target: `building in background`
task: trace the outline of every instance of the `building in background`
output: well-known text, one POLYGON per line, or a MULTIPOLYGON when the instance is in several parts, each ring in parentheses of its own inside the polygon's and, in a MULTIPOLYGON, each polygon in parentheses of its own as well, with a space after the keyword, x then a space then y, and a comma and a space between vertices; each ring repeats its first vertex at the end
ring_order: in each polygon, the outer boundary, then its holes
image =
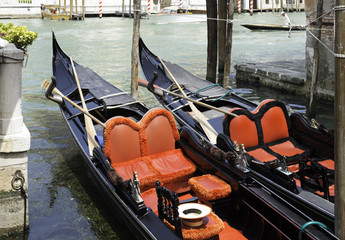
MULTIPOLYGON (((39 0, 1 0, 0 7, 0 18, 42 18, 41 9, 42 5, 53 5, 60 6, 66 9, 68 15, 70 11, 70 3, 73 2, 73 12, 77 11, 75 6, 77 2, 77 9, 78 13, 83 13, 82 4, 82 0, 39 0), (66 7, 63 5, 66 1, 66 7)), ((102 2, 102 16, 113 15, 122 15, 123 9, 126 14, 130 12, 133 13, 133 0, 84 0, 85 6, 85 16, 97 16, 100 11, 100 2, 102 2), (130 9, 129 4, 131 2, 132 7, 130 9)), ((160 1, 154 0, 151 5, 151 13, 156 13, 160 12, 160 1)), ((142 13, 147 13, 147 6, 148 0, 141 0, 141 9, 142 13)))
MULTIPOLYGON (((303 11, 305 7, 305 0, 253 0, 253 7, 254 11, 279 11, 282 9, 285 11, 303 11)), ((252 0, 235 0, 236 3, 234 5, 237 9, 238 5, 238 2, 240 2, 241 10, 244 11, 249 11, 250 9, 250 1, 252 0)))

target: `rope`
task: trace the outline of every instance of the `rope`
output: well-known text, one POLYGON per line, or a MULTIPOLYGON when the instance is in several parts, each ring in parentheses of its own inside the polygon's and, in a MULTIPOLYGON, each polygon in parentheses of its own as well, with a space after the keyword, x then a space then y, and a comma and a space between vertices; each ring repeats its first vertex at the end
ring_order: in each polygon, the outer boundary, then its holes
MULTIPOLYGON (((194 93, 197 94, 200 92, 215 86, 220 86, 220 84, 212 84, 210 85, 200 89, 199 90, 194 93)), ((229 91, 225 93, 225 94, 221 96, 216 99, 212 100, 212 102, 218 101, 219 100, 230 94, 233 90, 234 89, 229 88, 229 91)))
POLYGON ((222 96, 221 96, 218 98, 213 100, 212 102, 214 102, 220 100, 229 94, 234 90, 230 88, 229 87, 229 91, 222 96))
POLYGON ((303 235, 302 235, 304 230, 306 230, 304 229, 311 225, 318 225, 322 227, 328 231, 331 232, 331 230, 324 224, 320 222, 316 221, 310 221, 306 223, 302 226, 302 227, 299 232, 299 240, 302 240, 303 235))
MULTIPOLYGON (((323 14, 319 17, 312 21, 308 24, 306 26, 306 31, 317 41, 336 58, 345 58, 345 54, 341 54, 337 53, 334 52, 334 45, 333 46, 333 50, 331 49, 324 43, 318 38, 309 30, 309 26, 313 23, 327 15, 333 12, 338 11, 344 11, 345 9, 345 5, 338 5, 340 6, 336 6, 329 11, 323 14)), ((334 38, 335 40, 335 28, 333 25, 333 30, 334 38)), ((318 31, 320 31, 325 29, 312 29, 318 31)), ((334 15, 334 24, 335 22, 335 13, 334 15)), ((326 28, 325 30, 327 30, 326 28)), ((334 44, 334 42, 332 43, 334 44)))
POLYGON ((212 84, 210 85, 200 89, 194 93, 196 93, 196 94, 202 91, 210 88, 216 86, 220 86, 220 84, 212 84))

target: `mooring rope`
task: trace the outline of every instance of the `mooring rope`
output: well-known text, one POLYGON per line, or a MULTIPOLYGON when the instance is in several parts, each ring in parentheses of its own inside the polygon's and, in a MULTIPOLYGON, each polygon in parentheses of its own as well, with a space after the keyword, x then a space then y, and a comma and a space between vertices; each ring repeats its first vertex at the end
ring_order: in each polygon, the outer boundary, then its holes
MULTIPOLYGON (((333 41, 333 50, 329 47, 320 39, 311 32, 309 28, 310 27, 312 23, 314 23, 325 16, 328 15, 333 12, 338 11, 344 11, 345 9, 345 5, 338 5, 340 6, 336 6, 329 11, 321 15, 321 16, 310 22, 306 25, 306 30, 308 34, 309 34, 317 41, 327 50, 336 58, 345 58, 345 54, 343 54, 335 53, 334 51, 335 45, 334 47, 335 41, 333 41)), ((334 13, 333 19, 334 17, 333 30, 333 39, 335 39, 335 25, 334 27, 335 21, 335 15, 334 13)), ((318 31, 324 30, 328 30, 326 29, 312 29, 318 31)))
MULTIPOLYGON (((216 83, 217 84, 212 84, 202 88, 196 91, 195 94, 197 94, 202 91, 206 90, 215 86, 221 86, 220 84, 216 83)), ((216 99, 212 100, 212 102, 214 102, 220 100, 231 93, 233 90, 233 89, 229 87, 228 90, 229 88, 228 92, 227 92, 221 96, 216 99)))

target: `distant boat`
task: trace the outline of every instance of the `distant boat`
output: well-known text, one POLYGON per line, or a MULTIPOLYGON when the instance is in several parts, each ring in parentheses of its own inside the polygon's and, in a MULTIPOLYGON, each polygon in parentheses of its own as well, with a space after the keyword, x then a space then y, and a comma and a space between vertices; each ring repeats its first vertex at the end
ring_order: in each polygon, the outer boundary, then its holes
POLYGON ((58 21, 65 20, 69 20, 70 16, 65 12, 64 8, 62 8, 58 5, 46 5, 42 4, 41 9, 42 19, 56 20, 58 21))
MULTIPOLYGON (((245 27, 251 30, 283 30, 288 31, 290 28, 290 26, 286 25, 270 24, 241 24, 241 26, 245 27)), ((291 25, 291 31, 292 30, 304 30, 306 29, 305 25, 291 25)))

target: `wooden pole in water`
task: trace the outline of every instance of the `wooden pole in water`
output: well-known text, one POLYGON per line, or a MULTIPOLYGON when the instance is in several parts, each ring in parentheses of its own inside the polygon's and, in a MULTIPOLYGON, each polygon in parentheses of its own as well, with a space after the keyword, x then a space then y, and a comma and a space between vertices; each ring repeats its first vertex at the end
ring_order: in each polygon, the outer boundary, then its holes
POLYGON ((85 0, 82 0, 82 6, 83 16, 83 20, 85 20, 85 0))
POLYGON ((129 18, 131 18, 132 12, 131 14, 132 9, 130 8, 132 7, 131 4, 132 6, 131 0, 129 0, 129 18))
POLYGON ((207 68, 206 79, 214 83, 216 82, 217 57, 217 19, 217 0, 206 0, 207 14, 207 25, 208 37, 207 58, 207 68))
MULTIPOLYGON (((310 91, 309 106, 309 114, 307 114, 311 117, 314 117, 315 113, 314 108, 314 103, 313 105, 314 100, 314 96, 317 92, 317 81, 318 77, 319 59, 319 43, 316 39, 315 41, 314 50, 313 64, 312 75, 310 91)), ((323 12, 323 0, 318 0, 317 5, 316 28, 315 32, 316 31, 315 35, 317 39, 321 39, 322 20, 321 16, 323 12)))
POLYGON ((122 18, 124 18, 124 14, 125 8, 124 10, 125 6, 124 1, 126 0, 122 0, 122 18))
POLYGON ((228 4, 227 11, 228 9, 227 33, 226 44, 225 53, 224 72, 224 76, 223 87, 227 89, 230 79, 231 59, 232 39, 233 22, 234 14, 234 7, 233 0, 228 0, 228 4))
POLYGON ((141 0, 134 0, 134 10, 133 25, 133 29, 132 50, 132 57, 131 66, 132 64, 131 73, 131 94, 134 99, 138 99, 138 69, 139 49, 139 45, 140 29, 140 25, 141 5, 141 0))
POLYGON ((64 0, 64 12, 66 15, 66 0, 64 0))
POLYGON ((70 0, 70 18, 68 19, 72 20, 73 8, 73 0, 70 0))
POLYGON ((78 14, 77 3, 78 0, 75 0, 75 13, 78 14))
POLYGON ((223 0, 222 1, 218 1, 218 14, 219 18, 218 27, 218 74, 218 83, 221 84, 223 83, 224 71, 225 52, 226 38, 226 29, 227 9, 227 1, 223 0))
MULTIPOLYGON (((344 59, 345 51, 345 11, 340 9, 335 11, 335 54, 341 54, 342 56, 336 56, 335 61, 335 190, 335 226, 336 234, 340 240, 345 240, 345 180, 344 174, 345 172, 345 93, 345 57, 344 59)), ((336 0, 336 6, 345 6, 345 0, 336 0)))

